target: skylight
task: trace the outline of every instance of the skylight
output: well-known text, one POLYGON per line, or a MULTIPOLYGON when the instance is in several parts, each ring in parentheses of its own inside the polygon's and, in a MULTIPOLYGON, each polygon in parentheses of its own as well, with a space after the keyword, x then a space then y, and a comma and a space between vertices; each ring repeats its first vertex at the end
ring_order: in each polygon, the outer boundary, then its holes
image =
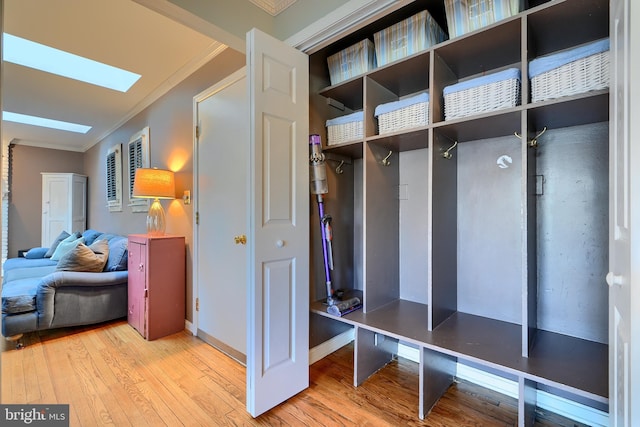
POLYGON ((3 60, 9 62, 81 81, 126 93, 132 85, 139 79, 141 75, 60 50, 9 34, 4 33, 3 60))
POLYGON ((2 114, 2 120, 7 121, 38 126, 86 134, 92 127, 84 125, 61 121, 50 119, 27 115, 4 111, 2 114))

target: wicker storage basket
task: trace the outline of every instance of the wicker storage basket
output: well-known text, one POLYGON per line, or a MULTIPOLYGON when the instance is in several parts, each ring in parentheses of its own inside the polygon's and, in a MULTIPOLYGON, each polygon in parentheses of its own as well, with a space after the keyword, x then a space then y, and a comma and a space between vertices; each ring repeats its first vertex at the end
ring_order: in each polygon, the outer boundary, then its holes
POLYGON ((517 14, 523 10, 523 0, 445 0, 445 8, 449 37, 453 38, 484 27, 517 14))
POLYGON ((380 135, 382 135, 398 131, 427 125, 429 122, 429 97, 427 93, 423 93, 406 99, 378 105, 375 110, 375 115, 378 119, 378 130, 380 135))
POLYGON ((331 85, 333 85, 370 71, 376 67, 375 51, 373 42, 367 38, 358 43, 347 48, 328 57, 327 61, 329 69, 331 85))
POLYGON ((520 69, 512 68, 503 71, 469 80, 445 87, 443 92, 445 107, 445 120, 457 118, 517 106, 520 102, 520 69))
POLYGON ((592 43, 544 57, 537 58, 529 63, 529 75, 532 86, 532 102, 536 102, 551 99, 582 93, 593 90, 608 89, 610 80, 609 69, 609 39, 604 39, 592 43))
POLYGON ((334 145, 361 139, 363 138, 363 112, 361 111, 326 121, 326 124, 328 137, 327 138, 327 145, 334 145))
POLYGON ((446 34, 432 17, 429 12, 425 10, 387 28, 374 34, 374 39, 376 55, 377 65, 381 66, 421 51, 446 39, 446 34))

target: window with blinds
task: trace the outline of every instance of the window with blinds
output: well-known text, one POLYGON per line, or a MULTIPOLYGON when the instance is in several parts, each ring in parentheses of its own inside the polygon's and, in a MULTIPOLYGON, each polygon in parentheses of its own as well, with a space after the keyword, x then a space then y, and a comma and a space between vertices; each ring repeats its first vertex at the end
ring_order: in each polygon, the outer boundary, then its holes
POLYGON ((117 212, 122 211, 122 186, 121 182, 122 172, 122 157, 120 143, 110 149, 107 153, 106 160, 106 195, 108 208, 110 212, 117 212))
POLYGON ((148 199, 133 198, 133 190, 135 179, 135 173, 138 168, 149 168, 149 126, 145 128, 133 135, 128 144, 128 171, 129 205, 133 212, 147 212, 149 205, 148 199))

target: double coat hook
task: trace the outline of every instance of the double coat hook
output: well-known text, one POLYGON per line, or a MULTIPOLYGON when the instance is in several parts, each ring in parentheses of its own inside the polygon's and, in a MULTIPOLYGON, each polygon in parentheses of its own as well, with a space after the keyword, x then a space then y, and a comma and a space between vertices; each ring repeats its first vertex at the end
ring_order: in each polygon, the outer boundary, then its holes
MULTIPOLYGON (((537 148, 538 144, 538 138, 543 135, 546 131, 548 127, 545 126, 542 131, 539 132, 534 138, 527 142, 527 145, 532 148, 537 148)), ((514 135, 520 140, 522 139, 521 135, 520 135, 516 132, 514 132, 514 135)))

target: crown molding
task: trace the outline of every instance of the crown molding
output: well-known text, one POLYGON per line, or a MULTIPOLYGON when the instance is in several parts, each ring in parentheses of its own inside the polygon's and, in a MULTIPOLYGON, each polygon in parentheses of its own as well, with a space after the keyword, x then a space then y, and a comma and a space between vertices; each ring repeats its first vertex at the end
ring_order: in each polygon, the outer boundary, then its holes
POLYGON ((298 0, 248 0, 252 3, 265 11, 274 17, 297 1, 298 0))
POLYGON ((67 151, 78 152, 82 153, 86 151, 85 147, 78 147, 77 145, 58 143, 60 142, 51 143, 22 139, 15 138, 10 141, 9 145, 17 145, 48 149, 57 150, 67 151))
POLYGON ((412 0, 350 0, 349 2, 326 15, 292 36, 285 40, 286 43, 306 53, 311 54, 352 32, 369 24, 383 15, 398 9, 412 2, 412 0))

